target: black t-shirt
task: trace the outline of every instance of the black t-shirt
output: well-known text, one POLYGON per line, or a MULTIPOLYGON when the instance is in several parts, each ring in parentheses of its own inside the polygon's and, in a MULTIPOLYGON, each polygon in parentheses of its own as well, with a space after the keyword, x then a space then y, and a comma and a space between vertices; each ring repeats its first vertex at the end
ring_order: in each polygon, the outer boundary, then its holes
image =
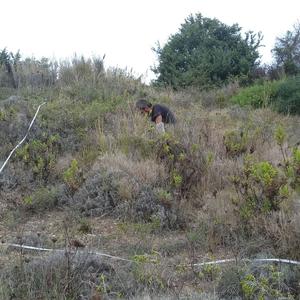
POLYGON ((163 105, 158 104, 154 104, 156 105, 153 105, 151 113, 150 112, 151 121, 155 122, 156 118, 160 115, 162 116, 162 119, 163 123, 173 123, 173 125, 176 121, 174 114, 170 111, 170 109, 163 105))

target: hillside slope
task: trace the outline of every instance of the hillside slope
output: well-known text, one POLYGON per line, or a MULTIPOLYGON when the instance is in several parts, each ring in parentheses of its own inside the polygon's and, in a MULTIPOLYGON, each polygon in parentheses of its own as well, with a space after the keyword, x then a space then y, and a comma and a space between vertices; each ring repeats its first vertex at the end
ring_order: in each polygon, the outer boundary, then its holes
POLYGON ((13 95, 0 102, 0 166, 25 133, 38 105, 46 98, 47 102, 42 108, 25 142, 14 154, 0 176, 0 236, 2 244, 0 248, 0 299, 150 299, 230 299, 255 299, 261 295, 291 299, 299 297, 300 267, 296 265, 249 263, 241 262, 245 258, 283 258, 300 261, 300 147, 299 116, 280 115, 268 108, 256 109, 231 106, 229 100, 238 87, 231 86, 215 91, 201 93, 193 91, 183 93, 146 87, 130 80, 125 87, 108 94, 108 89, 95 88, 96 98, 85 98, 77 94, 75 88, 43 93, 34 91, 30 94, 13 95), (137 113, 134 106, 135 99, 144 95, 152 101, 168 105, 179 119, 175 127, 169 126, 165 135, 159 135, 150 121, 137 113), (7 245, 12 243, 65 251, 59 252, 21 251, 7 245), (225 258, 236 258, 237 264, 196 266, 200 262, 225 258), (88 252, 100 252, 123 258, 127 261, 97 255, 88 252))

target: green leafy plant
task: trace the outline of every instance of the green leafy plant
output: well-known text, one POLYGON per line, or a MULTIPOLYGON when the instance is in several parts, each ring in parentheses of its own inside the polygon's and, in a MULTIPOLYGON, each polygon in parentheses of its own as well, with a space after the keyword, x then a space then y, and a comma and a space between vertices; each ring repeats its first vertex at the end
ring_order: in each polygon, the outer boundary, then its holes
POLYGON ((135 263, 133 266, 133 275, 137 282, 157 291, 158 290, 163 290, 166 286, 165 279, 161 275, 159 266, 160 262, 160 258, 157 252, 154 251, 150 254, 133 255, 133 260, 135 263))
POLYGON ((75 192, 79 187, 83 181, 83 176, 78 164, 78 161, 75 159, 74 158, 71 162, 70 166, 63 174, 63 179, 68 186, 72 192, 75 192))
POLYGON ((173 184, 175 188, 179 188, 182 184, 182 180, 183 180, 182 176, 175 171, 174 171, 172 175, 172 184, 173 184))
POLYGON ((156 192, 156 194, 158 198, 159 201, 168 207, 170 207, 172 204, 172 196, 171 192, 161 188, 159 188, 156 192))
POLYGON ((240 282, 243 295, 247 300, 252 300, 256 299, 261 300, 265 300, 270 298, 275 299, 283 298, 286 299, 294 299, 287 289, 284 283, 283 276, 282 272, 278 271, 276 267, 272 265, 264 268, 264 276, 261 272, 256 274, 252 273, 246 274, 240 282))
POLYGON ((248 134, 243 132, 244 131, 238 131, 234 130, 236 131, 229 131, 224 134, 224 136, 223 140, 226 150, 226 151, 230 156, 234 156, 239 155, 246 152, 247 151, 248 141, 248 134))
POLYGON ((35 177, 39 179, 46 180, 51 174, 51 172, 55 165, 59 149, 59 142, 60 138, 59 135, 51 135, 42 139, 36 139, 31 141, 18 149, 17 149, 16 153, 17 157, 27 165, 29 169, 31 169, 35 177))
POLYGON ((6 119, 6 115, 5 111, 1 110, 0 111, 0 121, 4 121, 6 119))
POLYGON ((165 164, 167 170, 169 175, 169 183, 175 192, 183 197, 192 192, 194 187, 198 184, 209 166, 209 162, 205 158, 204 154, 200 151, 196 151, 195 145, 185 145, 179 142, 176 137, 168 133, 166 133, 158 138, 153 144, 157 159, 165 164))
POLYGON ((287 156, 284 148, 284 144, 286 141, 286 133, 284 128, 281 124, 277 126, 275 130, 274 137, 277 144, 280 148, 280 150, 282 154, 284 162, 284 165, 287 166, 287 156))
POLYGON ((244 167, 241 175, 232 177, 232 181, 234 185, 239 198, 239 200, 234 204, 239 206, 239 213, 243 218, 248 219, 252 217, 257 213, 267 213, 271 211, 275 211, 280 209, 280 203, 289 197, 288 187, 286 186, 287 180, 279 170, 270 163, 265 161, 259 162, 254 162, 251 156, 247 156, 244 161, 244 167))
POLYGON ((287 175, 291 181, 291 186, 297 190, 299 190, 300 188, 300 149, 298 148, 294 148, 292 151, 292 153, 289 164, 287 168, 287 175))
POLYGON ((266 187, 270 187, 274 182, 278 176, 278 170, 269 163, 264 161, 265 162, 262 162, 256 163, 251 166, 250 174, 253 178, 253 179, 259 183, 261 183, 266 187))
POLYGON ((219 276, 220 275, 221 269, 220 267, 216 265, 210 264, 211 265, 206 265, 202 268, 201 273, 199 276, 204 278, 205 280, 210 281, 216 280, 219 276))

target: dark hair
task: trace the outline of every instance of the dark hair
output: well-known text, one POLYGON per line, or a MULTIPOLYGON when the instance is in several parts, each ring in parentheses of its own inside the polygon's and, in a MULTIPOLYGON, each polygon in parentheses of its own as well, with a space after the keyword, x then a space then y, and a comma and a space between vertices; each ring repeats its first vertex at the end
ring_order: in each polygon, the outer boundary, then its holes
POLYGON ((152 106, 152 104, 148 101, 144 99, 141 99, 136 102, 136 106, 138 109, 151 108, 152 106))

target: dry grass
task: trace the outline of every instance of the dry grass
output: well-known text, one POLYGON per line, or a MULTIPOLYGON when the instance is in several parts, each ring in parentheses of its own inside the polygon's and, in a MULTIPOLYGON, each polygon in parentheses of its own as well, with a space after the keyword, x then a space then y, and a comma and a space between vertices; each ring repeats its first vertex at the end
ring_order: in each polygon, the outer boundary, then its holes
POLYGON ((121 153, 116 154, 106 154, 100 158, 98 163, 102 166, 109 172, 116 172, 120 171, 125 173, 129 178, 134 178, 138 181, 145 184, 154 185, 158 182, 166 180, 166 172, 164 166, 161 164, 159 164, 151 159, 147 159, 140 161, 134 161, 127 157, 121 153))
MULTIPOLYGON (((203 93, 193 91, 176 93, 170 90, 148 90, 148 96, 152 101, 167 104, 174 112, 178 120, 175 127, 167 126, 169 147, 176 145, 173 155, 179 147, 188 157, 183 162, 178 159, 175 163, 169 158, 159 156, 158 146, 163 146, 163 140, 155 131, 152 123, 135 111, 134 103, 128 102, 99 118, 91 118, 92 122, 82 134, 79 150, 61 153, 56 162, 51 180, 58 180, 74 158, 78 159, 84 178, 79 189, 97 173, 100 179, 104 173, 110 174, 114 181, 114 192, 122 204, 136 202, 141 201, 142 196, 152 195, 141 203, 145 206, 155 199, 164 210, 184 219, 185 223, 183 227, 162 227, 150 218, 134 223, 131 215, 125 220, 120 218, 121 214, 114 214, 102 216, 85 218, 75 210, 74 206, 60 208, 69 211, 50 211, 28 215, 20 222, 17 214, 6 215, 0 222, 0 237, 6 241, 11 241, 18 236, 25 237, 34 231, 51 238, 48 246, 62 247, 66 245, 65 223, 69 226, 67 233, 69 239, 79 240, 87 247, 130 258, 140 259, 157 258, 160 262, 154 265, 140 264, 137 269, 113 265, 118 274, 115 283, 110 283, 112 291, 104 290, 103 277, 96 276, 97 284, 90 277, 90 290, 104 299, 113 299, 118 296, 128 299, 186 299, 219 299, 213 289, 217 287, 217 282, 211 282, 185 267, 196 260, 231 257, 259 256, 263 253, 293 259, 300 259, 299 254, 299 192, 292 190, 288 198, 282 202, 279 211, 270 211, 264 214, 254 214, 247 220, 242 218, 236 201, 238 197, 232 181, 232 176, 242 177, 244 169, 244 158, 250 154, 256 162, 268 161, 284 175, 282 153, 274 138, 274 133, 278 124, 283 124, 288 136, 284 148, 289 156, 291 146, 300 140, 299 117, 282 116, 267 109, 252 110, 225 106, 226 99, 236 92, 237 87, 233 85, 225 89, 203 93), (224 136, 231 131, 247 135, 245 151, 230 155, 224 144, 224 136), (189 183, 189 193, 183 193, 180 187, 172 182, 173 170, 182 172, 175 175, 184 177, 193 166, 196 170, 189 183), (79 231, 79 225, 89 223, 89 232, 79 231), (209 294, 202 295, 198 289, 202 289, 209 294), (175 269, 174 264, 185 265, 175 269), (53 235, 57 241, 51 245, 53 235)), ((28 270, 28 287, 26 296, 35 297, 32 270, 28 270)), ((57 291, 65 292, 59 285, 59 280, 67 277, 57 265, 57 291)), ((106 81, 109 86, 118 75, 111 71, 106 81)), ((46 289, 49 270, 41 275, 46 289)), ((76 272, 73 284, 80 284, 81 280, 76 272)), ((127 85, 120 78, 120 91, 127 85)), ((6 200, 0 199, 0 207, 7 201, 12 200, 6 196, 6 200)), ((132 81, 128 89, 136 89, 136 83, 132 81)), ((44 266, 50 261, 46 258, 40 264, 44 266)), ((2 259, 8 255, 1 252, 2 259)), ((78 124, 72 119, 69 124, 78 124)), ((87 193, 86 198, 94 196, 87 193)))

